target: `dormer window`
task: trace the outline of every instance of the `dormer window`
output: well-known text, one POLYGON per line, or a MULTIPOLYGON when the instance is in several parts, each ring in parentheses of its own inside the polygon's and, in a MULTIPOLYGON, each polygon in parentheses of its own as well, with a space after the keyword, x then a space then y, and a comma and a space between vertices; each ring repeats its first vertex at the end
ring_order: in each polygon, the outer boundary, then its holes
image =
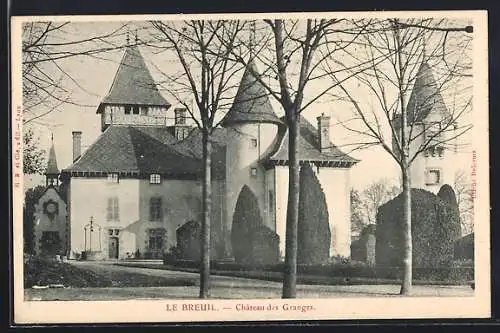
POLYGON ((150 184, 161 184, 161 175, 159 174, 151 174, 150 177, 150 184))
POLYGON ((119 177, 118 173, 108 173, 107 176, 107 181, 110 183, 118 183, 119 181, 119 177))

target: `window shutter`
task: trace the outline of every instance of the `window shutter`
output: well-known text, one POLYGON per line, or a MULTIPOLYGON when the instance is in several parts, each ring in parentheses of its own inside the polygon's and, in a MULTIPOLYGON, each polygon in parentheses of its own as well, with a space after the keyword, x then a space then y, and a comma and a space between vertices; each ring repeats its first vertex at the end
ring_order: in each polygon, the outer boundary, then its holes
POLYGON ((107 220, 110 221, 112 220, 112 216, 113 210, 112 212, 113 206, 113 200, 112 198, 108 198, 107 211, 107 220))
POLYGON ((119 216, 119 204, 118 197, 115 197, 114 200, 114 220, 118 220, 120 219, 119 216))

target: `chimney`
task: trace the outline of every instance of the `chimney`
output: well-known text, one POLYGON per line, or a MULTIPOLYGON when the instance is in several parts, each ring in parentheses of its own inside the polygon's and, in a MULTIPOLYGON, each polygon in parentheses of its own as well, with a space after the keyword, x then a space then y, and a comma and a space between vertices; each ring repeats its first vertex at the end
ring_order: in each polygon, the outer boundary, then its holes
POLYGON ((186 108, 176 108, 174 109, 175 117, 175 136, 178 140, 182 140, 186 137, 188 136, 189 131, 189 127, 186 122, 186 115, 187 111, 186 108))
POLYGON ((82 132, 80 131, 74 131, 72 132, 73 144, 73 162, 75 162, 81 155, 81 140, 82 132))
POLYGON ((325 116, 322 112, 321 116, 317 117, 318 127, 318 133, 319 145, 321 152, 326 152, 330 150, 330 134, 329 130, 330 122, 330 116, 325 116))

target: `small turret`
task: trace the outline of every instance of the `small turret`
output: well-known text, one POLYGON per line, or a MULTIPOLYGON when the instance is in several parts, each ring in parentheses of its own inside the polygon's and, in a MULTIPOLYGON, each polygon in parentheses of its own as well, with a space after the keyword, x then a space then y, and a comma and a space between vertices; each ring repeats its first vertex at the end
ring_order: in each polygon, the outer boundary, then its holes
MULTIPOLYGON (((227 210, 227 222, 231 223, 237 199, 243 186, 248 186, 256 195, 259 199, 259 205, 263 219, 269 227, 274 227, 274 211, 270 207, 271 203, 267 199, 269 190, 266 186, 267 171, 260 162, 270 154, 275 146, 278 134, 278 127, 284 123, 278 118, 273 109, 269 99, 267 90, 255 75, 259 73, 254 61, 249 61, 242 78, 232 106, 220 124, 228 129, 228 143, 226 147, 226 161, 231 161, 226 168, 227 210)), ((227 230, 232 229, 229 224, 227 230)))
MULTIPOLYGON (((453 126, 449 125, 452 117, 441 94, 440 87, 434 77, 433 70, 425 60, 419 67, 413 87, 406 109, 408 127, 405 130, 406 136, 412 135, 410 139, 409 155, 412 156, 426 144, 426 149, 413 160, 410 170, 411 186, 415 188, 421 188, 436 193, 443 184, 452 184, 457 164, 455 160, 456 150, 456 140, 453 126)), ((397 137, 401 137, 401 114, 397 113, 392 121, 397 137)), ((395 137, 393 143, 393 150, 396 155, 400 154, 395 137)))
POLYGON ((57 160, 54 145, 54 138, 52 133, 51 142, 51 147, 49 151, 49 155, 46 172, 45 171, 46 181, 46 186, 58 186, 58 184, 59 170, 57 164, 57 160))

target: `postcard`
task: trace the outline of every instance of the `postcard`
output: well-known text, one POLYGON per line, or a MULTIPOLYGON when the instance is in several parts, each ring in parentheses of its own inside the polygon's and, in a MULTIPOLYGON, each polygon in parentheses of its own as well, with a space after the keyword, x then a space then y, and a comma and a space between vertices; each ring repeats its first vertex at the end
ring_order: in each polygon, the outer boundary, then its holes
POLYGON ((489 318, 491 309, 490 262, 487 11, 349 12, 299 13, 11 17, 12 134, 14 317, 16 324, 115 323, 434 318, 489 318))

